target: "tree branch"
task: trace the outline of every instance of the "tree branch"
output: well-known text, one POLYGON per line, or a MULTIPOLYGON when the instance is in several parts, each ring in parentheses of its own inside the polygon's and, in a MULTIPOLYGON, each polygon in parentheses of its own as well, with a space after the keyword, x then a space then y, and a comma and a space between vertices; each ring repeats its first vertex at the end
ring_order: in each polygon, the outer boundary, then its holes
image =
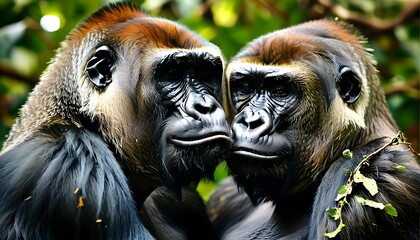
POLYGON ((283 21, 287 23, 288 23, 290 18, 288 14, 285 12, 276 7, 276 1, 272 0, 254 0, 255 3, 265 9, 269 11, 274 16, 283 21))
POLYGON ((0 64, 0 75, 6 76, 14 79, 27 84, 33 87, 37 83, 39 79, 37 78, 32 77, 24 75, 21 73, 15 70, 5 66, 2 64, 0 64))
POLYGON ((409 19, 416 15, 420 10, 420 1, 416 0, 407 2, 402 10, 399 15, 392 19, 384 19, 368 17, 362 14, 347 9, 337 4, 332 3, 330 0, 316 0, 312 1, 309 1, 307 7, 316 9, 319 18, 325 17, 329 13, 336 16, 342 20, 355 25, 359 28, 362 29, 365 36, 371 36, 375 35, 392 30, 397 26, 405 22, 409 19))
POLYGON ((404 82, 404 85, 399 82, 395 84, 393 84, 384 88, 384 91, 387 98, 394 95, 404 93, 404 94, 408 94, 413 97, 419 99, 420 97, 419 91, 420 83, 420 79, 416 79, 404 82))

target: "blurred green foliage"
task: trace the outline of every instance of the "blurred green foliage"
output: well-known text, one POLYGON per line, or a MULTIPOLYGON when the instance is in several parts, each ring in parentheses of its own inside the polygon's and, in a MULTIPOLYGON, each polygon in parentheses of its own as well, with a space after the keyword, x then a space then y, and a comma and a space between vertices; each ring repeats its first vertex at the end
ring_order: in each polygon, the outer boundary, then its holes
MULTIPOLYGON (((184 24, 221 48, 226 58, 229 59, 249 41, 263 34, 308 20, 322 18, 336 18, 354 24, 369 41, 369 47, 374 50, 373 54, 378 63, 378 68, 388 100, 390 108, 400 127, 406 134, 416 150, 419 150, 419 111, 420 43, 419 0, 399 1, 355 0, 284 0, 280 1, 270 0, 146 0, 144 1, 134 1, 155 16, 164 17, 184 24)), ((70 1, 54 0, 39 1, 35 0, 0 0, 0 146, 4 140, 21 106, 25 101, 29 92, 65 37, 79 21, 110 2, 106 0, 74 0, 70 1), (48 14, 55 15, 61 19, 60 29, 55 32, 45 32, 40 25, 41 17, 48 14)), ((215 173, 216 183, 201 184, 199 188, 205 197, 215 184, 227 175, 222 165, 215 173)))

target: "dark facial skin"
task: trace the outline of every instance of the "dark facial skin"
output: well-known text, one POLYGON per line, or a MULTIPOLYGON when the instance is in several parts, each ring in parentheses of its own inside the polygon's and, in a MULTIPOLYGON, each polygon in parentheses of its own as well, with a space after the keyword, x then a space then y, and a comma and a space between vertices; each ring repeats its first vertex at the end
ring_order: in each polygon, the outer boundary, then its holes
POLYGON ((298 94, 296 85, 287 73, 283 73, 274 68, 265 70, 252 69, 242 69, 232 72, 231 77, 231 91, 233 95, 233 101, 235 108, 239 113, 235 117, 232 123, 232 130, 234 134, 235 143, 233 151, 235 155, 245 158, 249 157, 260 159, 268 164, 278 161, 291 153, 292 147, 282 134, 287 125, 284 116, 295 107, 298 101, 298 94), (276 144, 268 144, 268 142, 275 142, 276 144))
POLYGON ((256 181, 264 185, 270 184, 269 181, 280 179, 286 183, 289 176, 285 173, 288 169, 293 169, 291 159, 293 155, 294 146, 293 139, 287 118, 288 114, 294 110, 299 102, 299 94, 295 76, 288 71, 273 67, 257 67, 244 66, 234 69, 230 74, 230 89, 232 96, 232 103, 237 113, 231 123, 233 142, 232 154, 227 163, 236 176, 241 182, 256 181))
POLYGON ((178 51, 165 55, 157 65, 155 72, 156 83, 155 84, 157 91, 161 97, 163 106, 167 109, 166 113, 162 139, 166 144, 165 148, 172 153, 165 156, 165 163, 170 173, 178 184, 183 185, 187 184, 193 180, 199 180, 204 172, 212 173, 208 169, 214 169, 230 144, 229 130, 224 111, 216 99, 220 97, 221 87, 221 77, 223 73, 222 59, 207 52, 178 51), (191 160, 188 156, 195 156, 191 160))

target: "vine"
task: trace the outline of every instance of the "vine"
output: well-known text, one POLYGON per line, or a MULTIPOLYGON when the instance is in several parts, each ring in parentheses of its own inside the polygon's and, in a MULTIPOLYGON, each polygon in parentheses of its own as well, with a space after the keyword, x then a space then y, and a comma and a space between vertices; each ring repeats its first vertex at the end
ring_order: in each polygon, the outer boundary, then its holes
MULTIPOLYGON (((378 154, 386 148, 393 145, 405 144, 409 147, 410 151, 420 157, 420 154, 414 151, 410 143, 405 141, 402 132, 398 132, 397 136, 387 143, 369 155, 363 157, 362 161, 361 161, 352 172, 350 169, 345 169, 345 173, 350 176, 345 184, 340 186, 335 201, 338 202, 338 206, 333 208, 327 208, 326 211, 329 215, 329 216, 335 220, 339 220, 339 224, 335 230, 324 234, 326 237, 331 238, 335 237, 345 226, 342 216, 342 211, 345 205, 349 204, 348 199, 351 195, 353 187, 357 184, 360 183, 367 189, 371 196, 378 194, 378 188, 375 180, 367 177, 362 174, 360 170, 365 166, 369 166, 369 162, 374 156, 378 154)), ((353 195, 356 201, 363 205, 384 210, 386 214, 394 217, 398 216, 397 210, 390 204, 386 204, 367 199, 356 195, 353 195)), ((348 149, 343 151, 343 157, 346 159, 353 159, 353 153, 348 149)), ((397 172, 405 172, 406 167, 398 164, 395 168, 397 172)))

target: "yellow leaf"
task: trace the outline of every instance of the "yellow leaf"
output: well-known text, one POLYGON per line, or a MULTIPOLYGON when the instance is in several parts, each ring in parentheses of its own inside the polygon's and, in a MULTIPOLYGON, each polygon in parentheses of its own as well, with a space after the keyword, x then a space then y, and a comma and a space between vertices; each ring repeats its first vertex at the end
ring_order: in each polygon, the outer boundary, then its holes
POLYGON ((365 177, 360 171, 356 171, 355 175, 354 176, 354 182, 358 183, 362 183, 364 187, 368 190, 371 195, 373 196, 378 193, 378 188, 375 180, 371 178, 365 177))
POLYGON ((77 207, 79 208, 84 207, 84 202, 83 197, 79 197, 78 206, 77 207))

